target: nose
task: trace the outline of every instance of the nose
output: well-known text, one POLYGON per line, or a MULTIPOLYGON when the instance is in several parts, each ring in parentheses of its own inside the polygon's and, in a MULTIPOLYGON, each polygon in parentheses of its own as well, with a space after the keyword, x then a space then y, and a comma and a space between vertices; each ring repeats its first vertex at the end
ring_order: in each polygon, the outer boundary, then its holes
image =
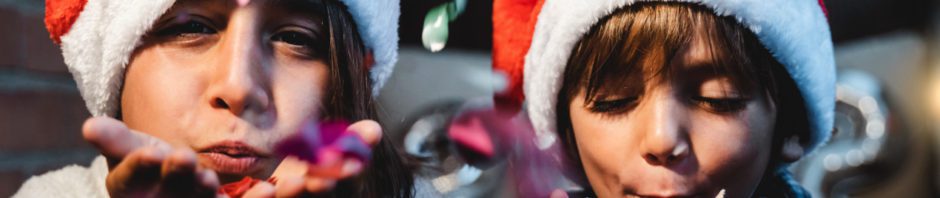
POLYGON ((209 102, 212 107, 218 109, 225 109, 237 116, 243 116, 246 112, 257 111, 262 111, 269 106, 269 95, 265 85, 266 77, 264 51, 257 25, 256 17, 252 17, 250 11, 242 12, 236 11, 230 20, 228 26, 221 37, 215 51, 213 78, 209 90, 209 102))
POLYGON ((685 122, 686 116, 682 105, 674 98, 667 96, 659 96, 653 98, 637 108, 637 114, 639 119, 641 124, 639 132, 643 135, 640 153, 648 164, 660 166, 668 166, 676 164, 686 159, 691 154, 685 122))

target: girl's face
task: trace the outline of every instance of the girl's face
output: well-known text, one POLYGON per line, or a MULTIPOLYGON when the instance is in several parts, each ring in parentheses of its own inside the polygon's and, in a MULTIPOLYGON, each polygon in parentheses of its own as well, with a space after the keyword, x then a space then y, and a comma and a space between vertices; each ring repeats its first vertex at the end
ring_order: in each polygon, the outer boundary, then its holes
POLYGON ((303 1, 275 1, 255 0, 246 5, 241 5, 233 0, 179 0, 167 13, 160 17, 143 40, 143 45, 136 50, 127 68, 121 101, 122 119, 130 128, 147 133, 166 141, 175 146, 191 148, 197 152, 199 165, 218 171, 223 181, 232 181, 244 176, 266 178, 281 160, 272 154, 275 143, 297 131, 301 126, 315 118, 321 107, 320 99, 328 82, 329 68, 324 60, 324 52, 320 48, 325 42, 323 20, 303 1))
POLYGON ((624 197, 641 196, 666 197, 689 196, 714 197, 724 188, 728 197, 747 197, 756 188, 767 168, 771 157, 771 144, 776 112, 772 103, 764 93, 749 93, 740 89, 726 76, 713 72, 710 48, 698 39, 694 39, 690 44, 680 49, 667 66, 674 69, 665 79, 659 79, 641 71, 622 77, 628 81, 626 88, 600 87, 592 100, 585 100, 585 91, 580 91, 569 104, 570 121, 581 162, 592 189, 601 197, 624 197))

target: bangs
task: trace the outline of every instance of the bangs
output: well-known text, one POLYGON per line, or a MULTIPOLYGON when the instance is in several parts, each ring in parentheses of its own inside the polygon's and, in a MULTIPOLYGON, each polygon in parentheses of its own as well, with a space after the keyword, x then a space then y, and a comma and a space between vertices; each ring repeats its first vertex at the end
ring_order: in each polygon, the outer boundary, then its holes
POLYGON ((730 17, 720 17, 704 6, 685 3, 639 3, 614 12, 602 20, 585 35, 573 50, 567 64, 563 86, 576 85, 561 89, 569 92, 561 94, 572 97, 583 89, 586 93, 585 102, 593 101, 601 90, 605 92, 621 92, 628 89, 641 91, 647 83, 670 83, 679 69, 671 66, 678 53, 699 40, 710 53, 706 58, 710 64, 701 65, 696 71, 709 72, 717 76, 727 77, 741 93, 756 93, 755 91, 766 90, 775 95, 774 85, 770 69, 774 65, 780 65, 761 44, 754 34, 730 17))

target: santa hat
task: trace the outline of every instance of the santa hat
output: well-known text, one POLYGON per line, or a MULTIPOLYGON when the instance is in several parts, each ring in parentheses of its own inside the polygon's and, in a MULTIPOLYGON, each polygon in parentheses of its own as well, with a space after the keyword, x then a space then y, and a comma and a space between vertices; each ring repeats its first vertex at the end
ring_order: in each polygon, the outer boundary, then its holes
POLYGON ((821 0, 612 0, 596 1, 574 0, 498 0, 494 5, 494 69, 508 74, 511 87, 497 96, 498 103, 520 103, 525 96, 527 112, 538 135, 538 145, 545 149, 556 141, 556 113, 555 108, 565 66, 572 50, 579 40, 601 19, 621 8, 640 2, 680 2, 703 5, 719 16, 731 16, 754 33, 762 43, 793 78, 804 100, 810 127, 810 136, 804 151, 808 153, 829 139, 832 131, 835 102, 835 67, 832 44, 824 6, 821 0), (501 25, 500 21, 507 18, 517 22, 501 25))
MULTIPOLYGON (((176 0, 47 0, 45 22, 51 38, 55 42, 61 46, 65 62, 73 76, 91 114, 95 116, 109 115, 113 117, 119 108, 119 97, 125 68, 134 49, 139 46, 141 37, 150 29, 154 22, 174 4, 176 0)), ((377 95, 391 74, 397 60, 399 4, 399 0, 338 0, 344 3, 356 24, 366 47, 372 52, 374 63, 370 69, 370 75, 373 85, 373 95, 377 95)))

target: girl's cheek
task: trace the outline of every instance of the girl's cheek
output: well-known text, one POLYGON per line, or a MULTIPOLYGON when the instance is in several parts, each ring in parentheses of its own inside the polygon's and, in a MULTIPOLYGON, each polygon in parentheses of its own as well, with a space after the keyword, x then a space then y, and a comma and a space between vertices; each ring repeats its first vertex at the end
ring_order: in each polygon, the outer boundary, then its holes
POLYGON ((322 116, 321 106, 329 104, 323 104, 323 96, 325 95, 328 73, 326 64, 321 61, 306 61, 302 62, 292 61, 278 61, 278 65, 273 67, 271 73, 271 82, 270 89, 277 118, 283 130, 279 131, 281 139, 294 133, 305 123, 322 116))
POLYGON ((140 50, 128 66, 121 97, 122 112, 123 120, 130 128, 145 132, 176 145, 185 145, 193 139, 194 134, 185 134, 188 130, 197 127, 195 119, 199 106, 203 104, 200 94, 205 91, 205 77, 198 61, 193 61, 187 58, 173 58, 179 57, 176 51, 156 46, 140 50))

